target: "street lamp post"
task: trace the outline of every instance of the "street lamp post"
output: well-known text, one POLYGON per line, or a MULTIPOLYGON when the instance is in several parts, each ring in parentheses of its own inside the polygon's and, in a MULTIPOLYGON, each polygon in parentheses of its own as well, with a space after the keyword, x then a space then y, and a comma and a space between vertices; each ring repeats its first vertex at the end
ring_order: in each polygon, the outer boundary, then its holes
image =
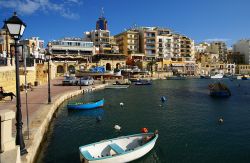
POLYGON ((50 74, 50 66, 51 56, 49 51, 46 56, 46 60, 48 61, 48 104, 52 103, 51 102, 51 97, 50 82, 50 77, 51 79, 50 74))
POLYGON ((23 125, 22 118, 21 106, 20 89, 19 68, 19 60, 18 51, 17 45, 18 41, 22 36, 26 26, 26 24, 22 22, 22 20, 17 17, 16 12, 14 12, 14 15, 6 21, 5 22, 5 23, 10 34, 14 39, 15 41, 15 61, 16 69, 15 67, 16 75, 16 145, 20 145, 20 151, 21 155, 28 153, 26 149, 25 148, 24 139, 23 141, 22 126, 23 125))

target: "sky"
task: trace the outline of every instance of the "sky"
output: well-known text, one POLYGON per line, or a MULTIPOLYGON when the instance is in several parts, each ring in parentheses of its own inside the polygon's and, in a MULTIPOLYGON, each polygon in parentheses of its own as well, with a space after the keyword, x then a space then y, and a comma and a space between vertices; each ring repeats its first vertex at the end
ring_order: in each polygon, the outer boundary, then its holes
MULTIPOLYGON (((16 11, 18 15, 27 25, 23 38, 38 37, 46 42, 63 38, 64 37, 83 37, 83 32, 95 29, 95 23, 101 13, 101 9, 104 8, 104 16, 108 21, 108 27, 112 35, 117 34, 135 25, 138 26, 156 26, 169 28, 175 32, 180 33, 189 37, 197 43, 205 41, 225 41, 230 46, 237 41, 241 39, 250 38, 250 11, 249 13, 250 0, 152 0, 66 0, 0 0, 0 21, 7 19, 12 16, 13 12, 16 11)), ((0 22, 0 27, 3 26, 3 22, 0 22)))

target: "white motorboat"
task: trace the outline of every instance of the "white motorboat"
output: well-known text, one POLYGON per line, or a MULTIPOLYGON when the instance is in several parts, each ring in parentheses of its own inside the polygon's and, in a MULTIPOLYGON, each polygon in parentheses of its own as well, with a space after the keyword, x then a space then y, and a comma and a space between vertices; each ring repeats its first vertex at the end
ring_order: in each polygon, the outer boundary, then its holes
POLYGON ((218 74, 211 76, 211 79, 219 79, 223 78, 223 74, 218 74))
POLYGON ((79 147, 80 152, 80 156, 81 162, 88 163, 120 163, 129 162, 137 159, 143 156, 149 152, 154 146, 158 137, 158 134, 150 133, 142 133, 140 134, 131 135, 127 136, 124 136, 112 139, 105 140, 91 144, 79 147))

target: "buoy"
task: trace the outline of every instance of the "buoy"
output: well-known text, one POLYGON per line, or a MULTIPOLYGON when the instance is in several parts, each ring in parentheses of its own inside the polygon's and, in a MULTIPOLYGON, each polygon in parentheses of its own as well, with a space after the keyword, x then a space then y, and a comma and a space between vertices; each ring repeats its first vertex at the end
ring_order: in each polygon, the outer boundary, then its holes
POLYGON ((103 119, 102 118, 101 116, 97 116, 96 119, 97 122, 99 122, 103 119))
POLYGON ((121 130, 121 127, 119 125, 116 125, 115 124, 114 129, 119 130, 121 130))
POLYGON ((141 131, 143 133, 148 133, 148 129, 146 128, 142 128, 141 131))
POLYGON ((220 118, 219 121, 219 123, 223 123, 224 122, 223 118, 220 118))
POLYGON ((162 96, 161 99, 162 102, 165 102, 167 100, 165 96, 162 96))
POLYGON ((122 102, 120 102, 120 106, 123 107, 124 105, 124 103, 122 102))

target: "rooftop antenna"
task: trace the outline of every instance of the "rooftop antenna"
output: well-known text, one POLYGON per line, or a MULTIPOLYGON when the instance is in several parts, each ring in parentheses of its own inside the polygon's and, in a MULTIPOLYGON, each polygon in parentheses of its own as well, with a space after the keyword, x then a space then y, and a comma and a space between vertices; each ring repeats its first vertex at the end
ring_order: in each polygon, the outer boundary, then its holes
POLYGON ((101 10, 101 17, 105 16, 104 15, 104 7, 102 7, 101 10))

